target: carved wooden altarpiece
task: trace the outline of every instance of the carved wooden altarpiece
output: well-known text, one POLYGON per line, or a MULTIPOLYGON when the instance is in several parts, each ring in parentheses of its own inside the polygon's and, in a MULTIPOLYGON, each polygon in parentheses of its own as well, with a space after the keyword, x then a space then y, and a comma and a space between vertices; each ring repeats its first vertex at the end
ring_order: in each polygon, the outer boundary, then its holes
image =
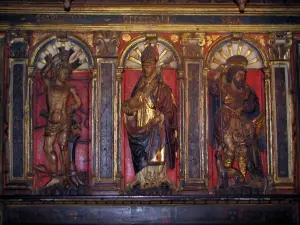
MULTIPOLYGON (((71 1, 71 9, 64 11, 62 2, 48 1, 29 1, 33 4, 1 1, 0 46, 0 109, 1 179, 0 224, 130 224, 134 223, 203 224, 237 223, 253 224, 274 223, 297 224, 299 208, 299 118, 300 8, 296 1, 290 1, 288 6, 275 1, 248 1, 242 13, 233 1, 151 1, 147 2, 117 1, 113 3, 104 1, 71 1), (173 141, 166 138, 166 145, 161 152, 168 151, 168 145, 176 144, 174 168, 163 167, 169 185, 148 189, 132 189, 131 183, 136 179, 131 138, 123 109, 123 103, 134 97, 133 93, 145 73, 143 53, 148 46, 155 49, 156 59, 155 64, 160 83, 172 97, 176 109, 173 141), (237 76, 238 72, 244 73, 241 87, 237 76)), ((155 106, 147 105, 157 113, 159 98, 156 90, 147 95, 155 106)), ((154 159, 167 157, 167 153, 159 153, 154 159)))

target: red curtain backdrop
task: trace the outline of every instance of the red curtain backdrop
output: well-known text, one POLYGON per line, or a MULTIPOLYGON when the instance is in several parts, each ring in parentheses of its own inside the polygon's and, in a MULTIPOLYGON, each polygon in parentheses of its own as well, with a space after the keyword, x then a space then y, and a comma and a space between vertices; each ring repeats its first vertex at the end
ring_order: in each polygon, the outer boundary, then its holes
MULTIPOLYGON (((124 187, 129 184, 135 180, 135 174, 132 161, 131 151, 129 145, 128 139, 127 132, 124 125, 124 116, 122 113, 122 144, 123 162, 122 166, 124 179, 124 187)), ((122 88, 123 92, 122 97, 122 102, 130 98, 132 91, 140 76, 141 72, 140 70, 125 70, 123 74, 123 84, 122 88)), ((178 102, 177 74, 174 69, 164 69, 163 72, 163 78, 165 83, 171 87, 174 96, 177 102, 178 102)), ((167 174, 168 178, 173 184, 178 185, 178 165, 179 159, 177 158, 175 169, 172 170, 170 169, 167 170, 167 174)))

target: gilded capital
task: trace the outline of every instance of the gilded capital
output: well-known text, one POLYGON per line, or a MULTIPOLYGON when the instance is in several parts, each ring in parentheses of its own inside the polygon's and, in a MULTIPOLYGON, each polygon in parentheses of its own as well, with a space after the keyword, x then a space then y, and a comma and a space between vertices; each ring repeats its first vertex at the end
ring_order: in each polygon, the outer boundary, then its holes
POLYGON ((290 32, 277 32, 269 34, 268 41, 268 51, 270 60, 289 60, 290 58, 290 51, 292 43, 292 33, 290 32))
POLYGON ((206 66, 203 70, 203 74, 205 78, 206 77, 208 76, 208 72, 211 70, 207 67, 206 66))
POLYGON ((30 76, 34 75, 32 74, 34 71, 34 67, 32 66, 28 66, 28 75, 30 76))
POLYGON ((28 52, 29 36, 29 32, 25 31, 11 31, 6 34, 6 39, 9 46, 9 57, 12 58, 25 58, 28 56, 28 52))
POLYGON ((178 70, 177 73, 178 71, 177 78, 179 79, 183 79, 184 77, 184 70, 178 70))
POLYGON ((91 71, 93 75, 93 77, 96 77, 97 72, 97 68, 92 68, 91 71))
POLYGON ((120 42, 120 32, 116 31, 102 31, 97 33, 96 32, 95 37, 96 53, 97 57, 109 57, 113 58, 118 57, 118 50, 117 52, 120 42))
POLYGON ((121 81, 122 79, 122 75, 124 71, 124 68, 122 67, 118 67, 116 70, 116 77, 117 81, 121 81))
POLYGON ((198 58, 203 58, 203 48, 206 43, 206 37, 205 33, 186 33, 182 35, 181 39, 181 43, 184 47, 183 48, 183 57, 186 58, 193 59, 198 58))
POLYGON ((266 79, 270 79, 271 75, 271 69, 269 68, 264 68, 263 70, 264 74, 264 78, 266 79))
POLYGON ((8 31, 6 34, 6 39, 8 44, 10 45, 14 43, 15 42, 24 42, 28 44, 29 38, 29 33, 28 31, 20 30, 16 30, 12 31, 8 31))

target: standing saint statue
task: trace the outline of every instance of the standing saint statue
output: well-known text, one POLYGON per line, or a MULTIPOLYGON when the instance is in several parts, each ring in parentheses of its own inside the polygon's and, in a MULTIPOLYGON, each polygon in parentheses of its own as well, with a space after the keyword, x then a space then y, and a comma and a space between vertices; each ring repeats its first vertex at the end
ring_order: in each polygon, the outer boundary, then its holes
POLYGON ((225 66, 221 67, 224 70, 216 73, 210 83, 210 92, 213 96, 218 97, 219 105, 214 120, 214 137, 217 143, 217 167, 219 175, 224 179, 238 177, 241 182, 247 181, 259 180, 263 177, 262 164, 260 154, 261 146, 260 144, 262 127, 264 119, 264 113, 261 113, 259 107, 259 100, 254 89, 246 84, 246 77, 247 73, 246 68, 248 61, 244 56, 238 55, 228 58, 225 66), (234 161, 236 160, 238 168, 234 168, 234 161))
POLYGON ((168 85, 164 83, 161 72, 157 71, 156 64, 158 60, 158 53, 157 49, 149 44, 142 53, 141 57, 142 69, 142 73, 132 92, 131 98, 126 101, 122 104, 122 112, 125 113, 125 125, 128 134, 134 168, 136 175, 136 180, 129 186, 140 188, 138 189, 159 188, 165 185, 172 186, 166 175, 166 166, 171 169, 175 169, 175 160, 177 148, 177 109, 172 91, 168 85))
MULTIPOLYGON (((45 138, 44 143, 44 149, 50 168, 51 176, 52 178, 47 185, 48 187, 61 182, 66 184, 71 182, 77 186, 80 184, 83 185, 82 181, 78 178, 75 165, 75 159, 72 151, 69 147, 70 138, 72 133, 72 115, 81 107, 81 100, 77 92, 76 87, 71 86, 67 81, 72 72, 72 65, 68 63, 69 57, 75 52, 71 50, 68 51, 61 47, 60 53, 52 57, 51 53, 45 57, 46 65, 42 68, 40 73, 43 79, 46 88, 48 111, 47 119, 48 119, 44 135, 45 138), (72 96, 74 100, 74 104, 68 106, 69 97, 72 96), (54 148, 56 141, 59 147, 59 156, 58 158, 57 153, 54 148), (58 160, 60 160, 60 171, 58 171, 58 160), (49 76, 49 72, 51 72, 51 76, 49 76)), ((36 169, 43 172, 45 170, 43 165, 39 165, 36 169)), ((78 63, 78 59, 75 63, 78 63)))

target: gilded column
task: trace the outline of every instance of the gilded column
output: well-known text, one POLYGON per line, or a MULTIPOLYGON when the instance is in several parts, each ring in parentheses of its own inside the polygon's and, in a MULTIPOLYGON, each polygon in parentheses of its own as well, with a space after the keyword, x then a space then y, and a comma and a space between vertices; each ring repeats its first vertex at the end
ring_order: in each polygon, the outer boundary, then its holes
POLYGON ((183 146, 186 146, 185 141, 185 132, 186 134, 185 125, 186 124, 185 117, 185 99, 184 70, 179 70, 177 75, 178 83, 179 89, 178 87, 180 99, 179 97, 179 99, 180 111, 180 121, 181 123, 179 127, 179 148, 180 150, 179 155, 180 163, 179 174, 181 183, 185 181, 186 162, 185 147, 183 146))
POLYGON ((33 83, 34 71, 34 67, 30 66, 28 66, 27 71, 26 88, 25 93, 26 91, 24 118, 25 122, 24 127, 25 134, 24 132, 25 154, 25 168, 28 185, 32 186, 33 184, 34 173, 33 170, 34 159, 33 148, 33 129, 32 125, 33 111, 32 112, 33 107, 32 103, 33 95, 33 83))
MULTIPOLYGON (((3 144, 4 134, 4 103, 5 105, 4 96, 4 86, 5 66, 5 62, 4 47, 5 45, 4 34, 0 35, 0 109, 1 107, 0 114, 0 145, 2 149, 3 144)), ((2 193, 3 187, 3 166, 1 163, 0 170, 0 178, 1 176, 0 183, 0 190, 2 193)), ((3 151, 1 151, 0 154, 0 162, 3 162, 3 151)))
POLYGON ((273 144, 272 125, 272 108, 271 101, 272 103, 271 86, 271 72, 270 68, 265 68, 263 69, 264 75, 265 91, 265 95, 266 103, 265 101, 266 107, 266 130, 267 150, 268 148, 267 157, 267 174, 274 174, 273 161, 273 148, 272 142, 273 144))
POLYGON ((205 162, 202 166, 203 174, 203 178, 206 190, 207 188, 208 190, 208 181, 209 177, 208 166, 208 146, 209 134, 208 130, 209 124, 209 97, 208 92, 209 94, 208 85, 208 77, 209 69, 206 64, 205 66, 203 63, 203 89, 201 95, 202 93, 203 101, 204 111, 202 119, 203 119, 203 130, 202 134, 201 141, 204 145, 203 150, 204 150, 203 155, 202 157, 205 162))
POLYGON ((270 60, 271 74, 270 84, 271 88, 272 109, 272 124, 272 152, 273 168, 275 187, 277 190, 281 190, 293 192, 294 190, 294 162, 295 152, 293 140, 293 126, 294 121, 293 114, 294 113, 293 108, 292 81, 290 65, 290 50, 292 43, 292 36, 291 32, 280 32, 269 34, 268 44, 268 48, 270 60))
POLYGON ((97 116, 97 128, 95 129, 96 133, 97 151, 95 155, 94 163, 97 163, 96 167, 94 182, 94 192, 98 194, 106 193, 117 194, 120 189, 120 180, 117 176, 119 168, 118 160, 119 138, 119 133, 118 129, 115 129, 118 124, 118 117, 117 117, 119 109, 118 100, 118 88, 119 88, 117 76, 117 60, 118 54, 117 49, 119 45, 119 33, 117 32, 104 31, 95 34, 97 65, 98 65, 97 72, 97 116))
POLYGON ((182 187, 182 192, 187 194, 207 190, 206 180, 207 172, 207 164, 206 131, 205 117, 207 108, 205 106, 207 101, 205 89, 206 87, 206 79, 203 75, 203 48, 205 44, 205 33, 187 33, 182 35, 181 43, 183 46, 184 68, 185 69, 184 80, 185 87, 184 90, 185 101, 184 112, 184 144, 183 148, 185 153, 185 180, 180 183, 185 183, 182 187))
POLYGON ((115 120, 114 118, 115 124, 115 139, 116 145, 115 152, 116 158, 115 162, 116 166, 115 175, 116 173, 116 178, 118 181, 120 186, 121 184, 121 180, 123 176, 121 170, 122 170, 121 165, 122 167, 121 162, 123 157, 121 149, 121 105, 122 85, 122 76, 124 69, 123 67, 119 67, 117 68, 116 77, 116 85, 115 83, 116 89, 115 87, 116 92, 114 102, 116 110, 115 115, 114 113, 115 120))
POLYGON ((299 144, 300 136, 300 117, 299 119, 300 111, 300 40, 296 40, 296 53, 295 68, 296 72, 295 77, 295 89, 294 94, 295 92, 294 111, 295 109, 294 116, 294 122, 295 122, 293 127, 294 135, 295 146, 296 156, 297 158, 295 159, 297 168, 296 172, 297 176, 296 178, 297 180, 297 185, 296 183, 297 189, 297 193, 300 193, 300 162, 300 142, 299 144))
POLYGON ((27 88, 32 84, 32 80, 28 76, 28 33, 16 31, 14 32, 7 33, 7 39, 9 47, 9 66, 10 72, 8 81, 7 104, 8 138, 7 143, 5 143, 6 157, 5 167, 8 172, 6 176, 6 181, 4 193, 13 193, 16 191, 24 193, 30 193, 32 177, 30 174, 30 160, 29 149, 32 136, 27 136, 30 114, 29 106, 30 90, 27 88))

